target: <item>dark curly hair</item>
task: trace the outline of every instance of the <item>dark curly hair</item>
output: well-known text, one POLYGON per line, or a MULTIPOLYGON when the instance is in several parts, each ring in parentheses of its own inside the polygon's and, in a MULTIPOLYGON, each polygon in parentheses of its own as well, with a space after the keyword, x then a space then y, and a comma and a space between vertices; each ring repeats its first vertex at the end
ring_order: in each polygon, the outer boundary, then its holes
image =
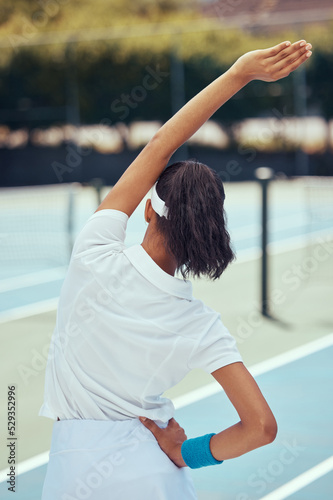
POLYGON ((190 274, 196 278, 205 275, 214 280, 219 278, 228 265, 236 257, 230 245, 230 237, 226 227, 226 215, 224 209, 225 192, 222 182, 216 172, 205 165, 194 160, 188 160, 175 163, 164 170, 158 180, 156 188, 158 195, 165 203, 168 208, 168 218, 157 216, 157 229, 164 237, 166 248, 176 258, 177 268, 185 280, 190 274))

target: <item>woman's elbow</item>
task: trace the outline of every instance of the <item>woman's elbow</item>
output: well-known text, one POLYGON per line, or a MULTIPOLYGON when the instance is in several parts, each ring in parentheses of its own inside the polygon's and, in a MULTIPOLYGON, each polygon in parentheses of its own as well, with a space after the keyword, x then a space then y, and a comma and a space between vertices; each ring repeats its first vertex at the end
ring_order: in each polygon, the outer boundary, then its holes
POLYGON ((154 157, 159 159, 161 161, 168 163, 171 157, 174 152, 170 150, 169 141, 166 140, 165 135, 160 128, 154 135, 147 145, 146 147, 151 148, 154 152, 154 157))
POLYGON ((255 449, 266 445, 271 443, 275 440, 277 433, 278 428, 277 423, 273 415, 258 417, 254 419, 250 425, 249 431, 251 436, 251 443, 252 441, 251 449, 255 449))
POLYGON ((263 421, 261 425, 261 432, 262 446, 268 444, 272 443, 275 439, 277 435, 278 429, 277 423, 273 415, 271 415, 271 416, 263 421))

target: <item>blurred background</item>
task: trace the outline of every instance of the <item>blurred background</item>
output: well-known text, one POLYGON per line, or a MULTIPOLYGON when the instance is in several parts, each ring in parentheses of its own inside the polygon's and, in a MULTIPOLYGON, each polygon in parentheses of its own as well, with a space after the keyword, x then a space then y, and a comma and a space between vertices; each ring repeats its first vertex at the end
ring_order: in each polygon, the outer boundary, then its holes
MULTIPOLYGON (((217 471, 198 471, 194 477, 199 499, 331 499, 333 494, 332 382, 333 274, 333 6, 331 0, 200 0, 18 0, 11 2, 0 0, 0 307, 1 352, 0 435, 7 440, 7 385, 16 386, 18 443, 16 461, 18 468, 16 500, 40 498, 52 433, 52 421, 37 416, 43 399, 44 377, 49 344, 54 326, 57 303, 75 237, 107 192, 158 129, 182 105, 223 72, 244 52, 274 45, 279 41, 305 39, 313 44, 313 54, 309 61, 290 76, 276 83, 251 82, 219 110, 170 160, 196 158, 216 170, 225 184, 228 222, 237 260, 216 284, 194 279, 194 294, 215 309, 236 339, 244 361, 254 375, 277 416, 280 432, 270 450, 259 450, 228 464, 223 480, 217 471), (287 451, 294 460, 282 461, 287 451), (303 422, 305 413, 313 424, 303 422)), ((227 401, 210 399, 216 390, 211 377, 196 369, 166 395, 175 401, 176 415, 191 436, 221 430, 220 411, 224 426, 235 421, 227 401)), ((126 245, 141 243, 144 232, 143 201, 129 221, 126 245)), ((5 447, 0 448, 0 490, 2 499, 9 495, 6 482, 8 455, 5 447)))
POLYGON ((233 180, 252 179, 254 168, 268 162, 278 171, 288 175, 331 175, 333 139, 332 68, 333 25, 332 6, 330 0, 308 1, 246 1, 140 0, 136 2, 112 0, 52 0, 4 2, 0 2, 1 35, 0 74, 0 142, 1 186, 51 184, 76 181, 87 182, 98 176, 112 185, 160 124, 165 121, 190 98, 224 71, 244 52, 272 45, 284 39, 307 38, 313 44, 314 54, 307 66, 288 78, 270 85, 260 82, 252 82, 214 115, 214 119, 187 145, 189 156, 200 156, 202 160, 219 171, 232 158, 242 166, 242 171, 233 180))

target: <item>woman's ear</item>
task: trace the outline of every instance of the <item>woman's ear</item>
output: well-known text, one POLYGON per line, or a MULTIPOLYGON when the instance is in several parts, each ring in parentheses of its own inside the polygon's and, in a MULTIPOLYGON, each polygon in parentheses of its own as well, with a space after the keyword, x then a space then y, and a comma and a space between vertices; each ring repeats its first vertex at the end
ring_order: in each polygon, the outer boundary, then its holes
POLYGON ((153 213, 154 212, 151 203, 151 199, 148 198, 146 202, 144 216, 146 222, 149 223, 150 223, 153 213))

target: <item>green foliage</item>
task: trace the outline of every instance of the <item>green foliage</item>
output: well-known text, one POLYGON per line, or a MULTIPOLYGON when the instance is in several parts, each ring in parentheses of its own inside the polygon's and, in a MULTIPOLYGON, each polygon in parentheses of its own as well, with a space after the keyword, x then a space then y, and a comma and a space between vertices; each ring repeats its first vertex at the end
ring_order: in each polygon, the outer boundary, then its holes
MULTIPOLYGON (((284 39, 307 38, 314 46, 314 55, 307 64, 310 103, 318 108, 328 117, 333 116, 333 107, 331 94, 333 59, 333 24, 305 27, 296 35, 292 30, 280 32, 251 32, 223 27, 219 19, 201 19, 196 1, 185 0, 17 0, 11 2, 0 0, 0 107, 16 108, 21 98, 29 98, 34 106, 57 106, 66 104, 70 76, 75 66, 83 122, 94 122, 106 117, 116 120, 110 108, 113 101, 142 83, 148 66, 155 68, 159 66, 169 73, 171 53, 177 51, 178 55, 184 62, 185 70, 187 98, 192 96, 225 70, 244 52, 273 45, 284 39), (75 54, 74 61, 69 58, 66 41, 78 36, 79 41, 73 45, 75 54), (51 36, 50 42, 45 44, 45 36, 51 36)), ((244 117, 269 114, 275 108, 280 109, 284 106, 288 113, 293 113, 291 78, 280 82, 275 86, 254 82, 232 99, 217 116, 227 121, 244 117)), ((170 78, 166 78, 155 90, 148 93, 144 102, 131 109, 126 121, 143 118, 166 120, 170 115, 170 78)))

